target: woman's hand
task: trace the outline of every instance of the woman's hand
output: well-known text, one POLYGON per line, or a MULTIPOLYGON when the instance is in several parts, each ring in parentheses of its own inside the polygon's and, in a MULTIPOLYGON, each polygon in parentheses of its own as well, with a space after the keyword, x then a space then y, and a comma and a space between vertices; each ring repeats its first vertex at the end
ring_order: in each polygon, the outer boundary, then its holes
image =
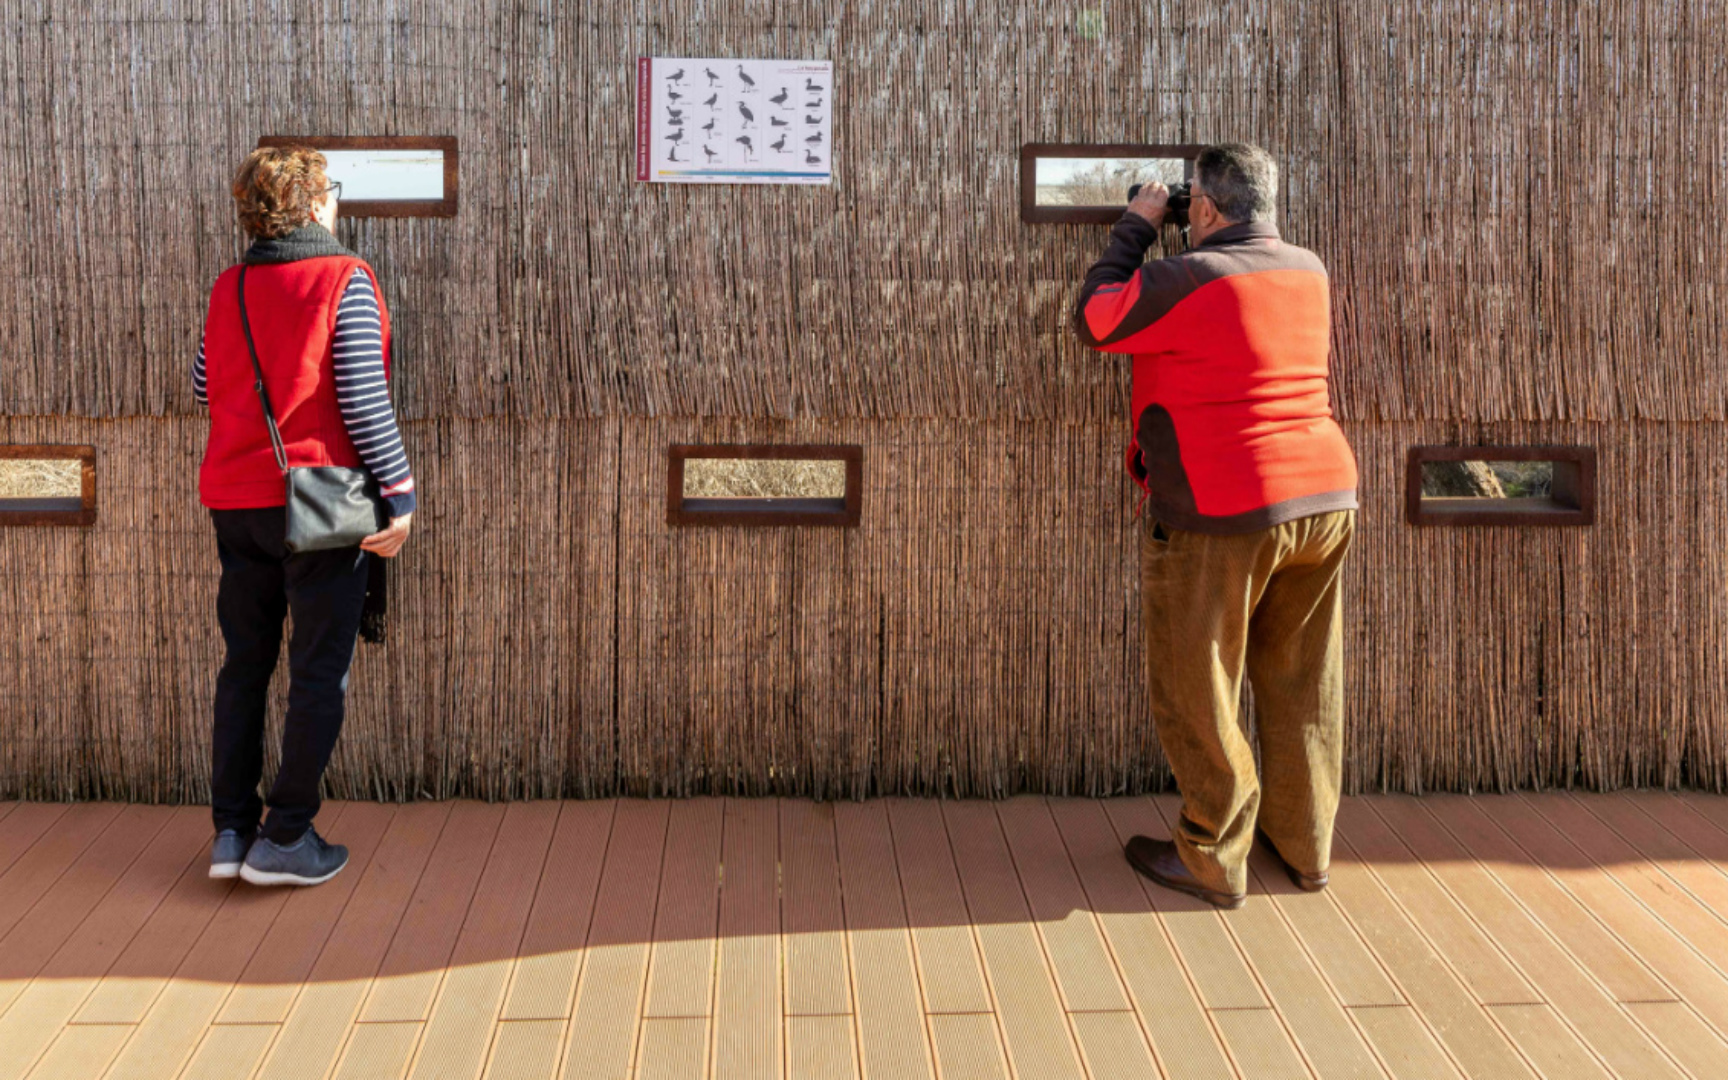
POLYGON ((412 513, 399 517, 393 518, 388 528, 364 539, 360 544, 361 549, 385 558, 392 558, 398 553, 408 537, 411 530, 412 513))

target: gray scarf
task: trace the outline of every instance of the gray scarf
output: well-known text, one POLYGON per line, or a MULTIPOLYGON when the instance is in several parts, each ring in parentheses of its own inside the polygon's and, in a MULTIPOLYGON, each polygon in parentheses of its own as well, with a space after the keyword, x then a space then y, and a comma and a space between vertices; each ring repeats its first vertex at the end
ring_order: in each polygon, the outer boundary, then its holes
POLYGON ((339 256, 357 257, 354 253, 339 242, 334 235, 317 223, 310 223, 280 237, 270 238, 256 238, 242 257, 243 262, 250 265, 285 263, 320 257, 339 256))

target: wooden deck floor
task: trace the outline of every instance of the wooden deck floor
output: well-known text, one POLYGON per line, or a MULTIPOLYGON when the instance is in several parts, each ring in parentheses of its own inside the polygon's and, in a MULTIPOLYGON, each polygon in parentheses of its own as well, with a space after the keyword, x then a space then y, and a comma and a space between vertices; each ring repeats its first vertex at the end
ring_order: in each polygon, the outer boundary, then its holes
POLYGON ((719 800, 417 805, 329 804, 319 825, 354 853, 350 869, 325 887, 290 892, 207 880, 208 819, 200 808, 0 803, 0 1079, 638 1078, 1103 1079, 1155 1077, 1728 1077, 1728 819, 1728 799, 1642 794, 1347 799, 1329 892, 1297 894, 1260 854, 1247 907, 1225 915, 1144 883, 1120 859, 1119 842, 1135 832, 1166 835, 1172 799, 852 803, 719 800))

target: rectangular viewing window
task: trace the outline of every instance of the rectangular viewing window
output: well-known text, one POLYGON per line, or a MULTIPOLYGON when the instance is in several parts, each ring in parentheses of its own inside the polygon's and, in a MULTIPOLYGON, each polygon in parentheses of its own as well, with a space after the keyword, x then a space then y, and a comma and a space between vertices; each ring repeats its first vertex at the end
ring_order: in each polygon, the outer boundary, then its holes
POLYGON ((1115 223, 1126 208, 1130 186, 1157 181, 1171 186, 1190 178, 1194 159, 1203 147, 1192 145, 1097 144, 1028 143, 1021 151, 1021 219, 1028 223, 1115 223))
POLYGON ((450 217, 456 214, 458 166, 457 140, 453 137, 387 136, 270 136, 259 139, 259 147, 297 145, 314 147, 326 156, 328 178, 342 185, 338 212, 340 217, 450 217))
POLYGON ((862 476, 862 448, 858 446, 757 445, 673 445, 669 453, 667 521, 669 525, 726 526, 857 526, 861 518, 862 476))
POLYGON ((1595 518, 1596 454, 1590 447, 1414 447, 1409 452, 1406 482, 1407 516, 1410 524, 1420 526, 1543 526, 1592 525, 1595 518))
POLYGON ((0 445, 0 526, 89 526, 95 521, 95 450, 93 446, 63 445, 0 445))

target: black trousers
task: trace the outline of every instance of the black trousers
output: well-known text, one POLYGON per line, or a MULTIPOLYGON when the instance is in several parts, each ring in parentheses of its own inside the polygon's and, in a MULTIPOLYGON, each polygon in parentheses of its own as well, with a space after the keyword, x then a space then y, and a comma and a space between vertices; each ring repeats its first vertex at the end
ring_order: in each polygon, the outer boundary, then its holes
POLYGON ((233 829, 247 835, 259 829, 265 804, 270 808, 260 834, 280 844, 299 839, 320 809, 320 783, 344 721, 346 689, 367 586, 369 554, 355 548, 290 555, 284 547, 284 509, 211 510, 222 568, 216 612, 227 650, 215 693, 212 777, 213 818, 217 830, 233 829), (293 615, 289 652, 290 682, 280 768, 265 800, 259 799, 268 687, 280 653, 285 617, 293 615))

